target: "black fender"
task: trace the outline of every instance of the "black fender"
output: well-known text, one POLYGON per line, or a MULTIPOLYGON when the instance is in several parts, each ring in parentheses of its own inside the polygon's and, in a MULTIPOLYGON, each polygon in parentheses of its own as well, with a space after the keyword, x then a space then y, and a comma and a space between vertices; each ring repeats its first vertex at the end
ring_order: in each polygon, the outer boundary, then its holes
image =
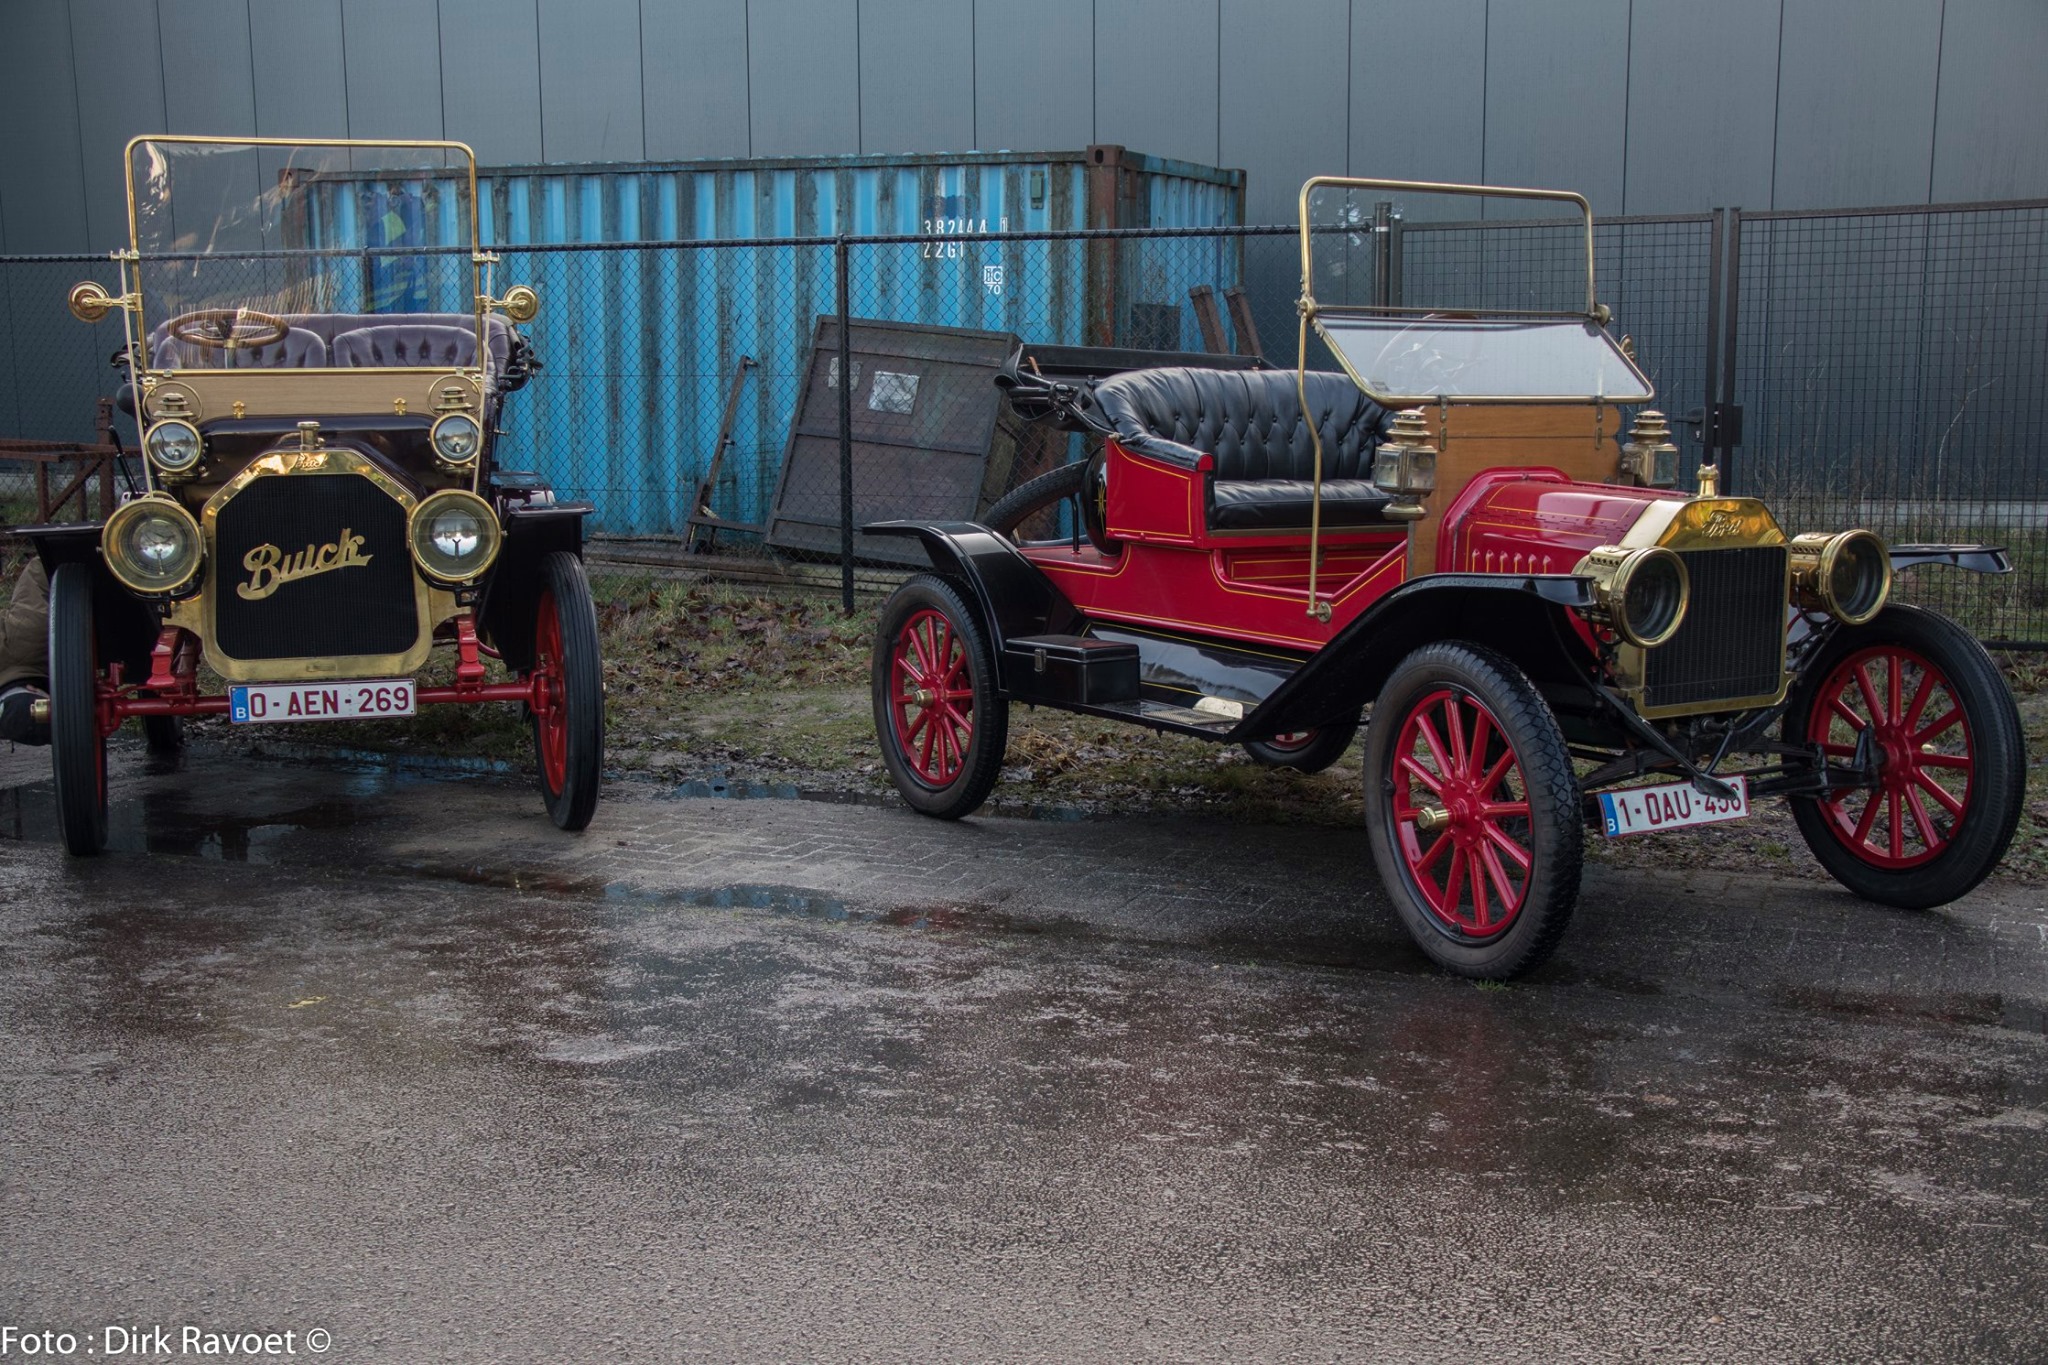
POLYGON ((894 521, 862 526, 863 535, 915 537, 925 550, 934 571, 965 586, 996 658, 997 686, 1008 691, 1002 675, 1005 640, 1021 636, 1078 633, 1083 617, 1057 586, 1004 537, 978 524, 966 522, 929 523, 894 521))
POLYGON ((1945 565, 1978 573, 2003 574, 2013 572, 2013 567, 2005 548, 1976 544, 1912 544, 1889 546, 1890 563, 1894 574, 1906 569, 1928 564, 1945 565))
POLYGON ((101 662, 121 661, 126 682, 140 682, 149 676, 150 656, 161 621, 161 613, 156 604, 129 591, 107 570, 100 551, 103 522, 82 522, 19 527, 17 533, 32 544, 47 574, 53 577, 60 566, 81 562, 92 569, 94 632, 101 662))
POLYGON ((582 557, 584 541, 584 520, 595 508, 585 501, 538 506, 506 506, 502 516, 505 539, 497 560, 481 588, 477 612, 480 638, 498 650, 508 669, 521 673, 532 667, 535 612, 542 589, 541 564, 546 554, 560 549, 582 557))
POLYGON ((1570 575, 1502 575, 1449 573, 1431 575, 1406 583, 1374 603, 1280 685, 1226 737, 1233 743, 1315 728, 1352 717, 1374 700, 1399 663, 1416 648, 1441 640, 1461 640, 1495 649, 1519 666, 1547 695, 1560 698, 1585 693, 1590 706, 1594 659, 1570 628, 1568 612, 1594 605, 1590 580, 1570 575))

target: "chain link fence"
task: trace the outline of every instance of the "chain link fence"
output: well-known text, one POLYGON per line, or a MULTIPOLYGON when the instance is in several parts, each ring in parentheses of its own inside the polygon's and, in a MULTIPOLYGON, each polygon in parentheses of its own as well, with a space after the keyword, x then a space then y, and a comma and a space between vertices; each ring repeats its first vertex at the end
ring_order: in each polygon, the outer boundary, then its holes
MULTIPOLYGON (((750 555, 836 560, 841 545, 840 422, 850 422, 853 524, 892 517, 970 518, 1025 478, 1083 453, 1079 439, 1025 428, 1003 409, 988 378, 1013 343, 1254 354, 1291 366, 1297 341, 1298 230, 1272 227, 497 247, 496 288, 531 283, 543 310, 527 328, 542 367, 504 409, 500 465, 540 472, 564 495, 596 503, 595 532, 750 555), (841 317, 851 384, 840 388, 841 317)), ((1687 480, 1699 464, 1715 354, 1732 335, 1734 399, 1747 414, 1723 487, 1770 499, 1792 531, 1864 524, 1895 540, 1987 541, 2011 547, 2020 572, 2000 580, 1923 568, 1902 583, 1901 594, 1943 606, 1991 639, 2048 641, 2048 468, 2041 457, 2048 351, 2048 202, 1886 211, 1730 215, 1725 265, 1714 214, 1612 218, 1595 225, 1598 288, 1674 420, 1687 480)), ((1571 308, 1584 299, 1582 236, 1557 220, 1412 221, 1364 214, 1318 235, 1318 297, 1461 308, 1571 308)), ((91 442, 96 401, 115 389, 116 327, 78 324, 63 306, 71 284, 90 277, 118 293, 114 268, 103 257, 0 258, 1 436, 91 442)), ((369 312, 401 295, 404 308, 463 308, 463 272, 449 258, 395 267, 364 258, 320 285, 253 274, 278 300, 369 312)), ((0 525, 28 520, 29 471, 0 454, 0 525)), ((858 553, 886 561, 883 543, 861 541, 858 553)), ((1310 366, 1334 367, 1312 342, 1310 366)))
POLYGON ((2048 645, 2048 378, 2048 201, 1924 207, 1862 212, 1739 213, 1732 246, 1735 392, 1743 410, 1743 437, 1731 460, 1734 489, 1767 499, 1798 530, 1867 525, 1893 541, 1996 543, 2011 550, 2017 572, 1997 579, 1941 569, 1915 571, 1900 582, 1899 594, 1954 614, 1987 639, 2048 645))

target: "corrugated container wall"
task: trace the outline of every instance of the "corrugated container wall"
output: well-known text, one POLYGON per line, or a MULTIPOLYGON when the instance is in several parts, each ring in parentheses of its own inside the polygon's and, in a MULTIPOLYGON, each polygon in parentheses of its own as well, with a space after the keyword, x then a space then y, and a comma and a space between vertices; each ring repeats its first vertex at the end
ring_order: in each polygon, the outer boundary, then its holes
POLYGON ((592 498, 603 530, 631 534, 679 533, 714 447, 728 390, 743 355, 761 366, 744 387, 715 504, 721 517, 765 521, 817 316, 837 311, 833 236, 916 234, 932 241, 851 248, 851 310, 858 317, 1012 332, 1031 342, 1077 344, 1119 341, 1202 349, 1187 290, 1202 283, 1220 292, 1239 281, 1238 242, 1173 242, 1174 251, 1093 252, 1082 242, 975 242, 982 233, 1117 227, 1210 227, 1243 222, 1244 175, 1101 147, 1075 152, 492 169, 484 172, 482 236, 503 258, 496 284, 533 283, 543 309, 529 329, 545 369, 511 405, 503 462, 544 472, 565 495, 592 498), (637 251, 520 252, 521 245, 629 242, 664 244, 637 251), (827 240, 765 247, 718 245, 762 238, 827 240))

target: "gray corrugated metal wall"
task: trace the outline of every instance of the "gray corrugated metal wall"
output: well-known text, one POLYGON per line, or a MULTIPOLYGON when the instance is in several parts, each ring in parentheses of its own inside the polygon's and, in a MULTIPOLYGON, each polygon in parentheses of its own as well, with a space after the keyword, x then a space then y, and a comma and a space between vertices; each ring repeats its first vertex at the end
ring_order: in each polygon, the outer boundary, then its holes
POLYGON ((1303 176, 1326 171, 1565 185, 1586 190, 1600 213, 1689 211, 1720 204, 1778 208, 2048 196, 2048 5, 2038 0, 1288 0, 523 0, 3 0, 0 12, 0 252, 108 249, 125 235, 118 146, 135 132, 460 137, 495 164, 883 152, 1074 148, 1101 141, 1249 171, 1252 221, 1288 220, 1303 176))

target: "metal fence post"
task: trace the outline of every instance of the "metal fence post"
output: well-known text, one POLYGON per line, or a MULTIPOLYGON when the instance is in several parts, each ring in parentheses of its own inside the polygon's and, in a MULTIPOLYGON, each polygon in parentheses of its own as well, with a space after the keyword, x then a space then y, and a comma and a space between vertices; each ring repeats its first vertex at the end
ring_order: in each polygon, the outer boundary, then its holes
POLYGON ((1714 429, 1718 447, 1717 464, 1723 468, 1723 492, 1734 492, 1734 451, 1742 443, 1741 411, 1736 402, 1737 380, 1736 374, 1741 263, 1741 207, 1729 208, 1727 215, 1725 309, 1722 318, 1721 340, 1723 351, 1719 404, 1714 416, 1714 429))
POLYGON ((853 559, 852 434, 851 430, 853 377, 851 368, 849 267, 850 255, 847 236, 842 233, 835 238, 837 293, 841 550, 842 609, 849 616, 854 610, 853 559))

